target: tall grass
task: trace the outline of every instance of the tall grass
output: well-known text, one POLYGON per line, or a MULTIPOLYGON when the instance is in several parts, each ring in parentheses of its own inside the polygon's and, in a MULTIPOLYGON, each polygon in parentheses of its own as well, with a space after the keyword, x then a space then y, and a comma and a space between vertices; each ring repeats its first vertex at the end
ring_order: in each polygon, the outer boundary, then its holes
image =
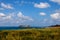
POLYGON ((0 40, 60 40, 60 28, 47 28, 43 29, 34 29, 28 30, 30 29, 26 30, 5 30, 7 31, 4 30, 0 31, 0 40))

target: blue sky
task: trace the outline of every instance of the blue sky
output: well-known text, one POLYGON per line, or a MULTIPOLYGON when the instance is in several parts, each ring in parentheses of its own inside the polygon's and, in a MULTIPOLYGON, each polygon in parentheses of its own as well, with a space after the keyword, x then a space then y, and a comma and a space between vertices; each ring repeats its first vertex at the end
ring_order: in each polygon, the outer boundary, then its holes
POLYGON ((14 26, 25 25, 38 26, 47 26, 51 25, 60 24, 60 0, 0 0, 0 26, 14 26))

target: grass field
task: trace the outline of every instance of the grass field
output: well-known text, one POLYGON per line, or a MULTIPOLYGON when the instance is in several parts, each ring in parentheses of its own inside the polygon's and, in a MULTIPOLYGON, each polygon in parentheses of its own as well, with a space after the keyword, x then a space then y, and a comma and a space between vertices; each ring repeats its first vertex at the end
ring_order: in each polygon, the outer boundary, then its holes
POLYGON ((1 30, 0 33, 0 40, 60 40, 60 27, 49 27, 51 28, 46 28, 42 29, 44 28, 40 29, 29 29, 17 30, 1 30))

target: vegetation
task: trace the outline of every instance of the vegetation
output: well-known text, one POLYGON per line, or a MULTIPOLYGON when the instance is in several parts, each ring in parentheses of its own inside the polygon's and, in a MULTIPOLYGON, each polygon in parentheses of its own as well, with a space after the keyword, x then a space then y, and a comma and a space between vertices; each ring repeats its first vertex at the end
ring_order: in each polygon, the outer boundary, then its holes
POLYGON ((50 28, 38 29, 29 29, 17 30, 4 30, 0 31, 0 40, 60 40, 60 26, 59 28, 55 27, 56 28, 50 28))
POLYGON ((57 25, 52 25, 48 27, 60 27, 60 25, 56 24, 57 25))

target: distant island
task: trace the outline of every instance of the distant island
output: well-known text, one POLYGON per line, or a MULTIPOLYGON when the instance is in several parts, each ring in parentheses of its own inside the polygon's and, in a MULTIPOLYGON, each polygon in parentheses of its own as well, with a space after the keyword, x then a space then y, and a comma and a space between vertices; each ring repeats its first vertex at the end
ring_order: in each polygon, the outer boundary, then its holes
POLYGON ((49 27, 60 27, 60 25, 56 24, 56 25, 47 26, 43 27, 37 27, 39 26, 35 27, 28 25, 20 25, 19 28, 24 29, 30 29, 34 28, 37 29, 49 27))
POLYGON ((23 29, 28 28, 33 28, 29 25, 20 25, 19 28, 23 29))

